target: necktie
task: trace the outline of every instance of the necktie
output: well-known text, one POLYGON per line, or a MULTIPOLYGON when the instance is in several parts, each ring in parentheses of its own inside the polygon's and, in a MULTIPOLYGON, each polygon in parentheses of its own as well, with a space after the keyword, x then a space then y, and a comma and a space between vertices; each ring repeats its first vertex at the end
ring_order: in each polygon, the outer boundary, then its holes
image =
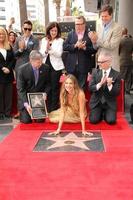
POLYGON ((34 71, 35 83, 36 86, 39 78, 39 71, 40 70, 36 69, 34 71))
MULTIPOLYGON (((101 102, 103 105, 106 101, 104 96, 104 92, 105 91, 103 91, 102 90, 101 102)), ((103 72, 103 78, 105 79, 107 77, 107 73, 105 69, 103 72)), ((105 87, 105 85, 103 85, 103 89, 104 90, 105 87)))
POLYGON ((104 79, 105 78, 107 77, 107 73, 106 70, 104 70, 103 75, 104 79))

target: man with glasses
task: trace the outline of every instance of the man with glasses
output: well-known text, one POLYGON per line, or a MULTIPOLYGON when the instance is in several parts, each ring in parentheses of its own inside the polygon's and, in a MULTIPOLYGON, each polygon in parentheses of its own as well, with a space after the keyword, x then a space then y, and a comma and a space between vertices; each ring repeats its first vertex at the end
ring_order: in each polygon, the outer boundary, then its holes
POLYGON ((17 38, 15 43, 14 50, 16 58, 16 64, 15 68, 16 74, 18 70, 21 65, 27 63, 29 60, 29 55, 32 50, 38 50, 39 48, 39 43, 38 39, 33 36, 31 32, 32 30, 32 25, 31 21, 27 20, 25 20, 22 29, 23 32, 22 35, 17 38))
POLYGON ((88 36, 88 32, 86 28, 86 21, 84 17, 82 16, 78 16, 80 17, 76 17, 75 22, 75 30, 74 30, 69 33, 67 38, 64 43, 64 51, 68 51, 68 55, 66 61, 66 67, 67 73, 75 75, 81 88, 85 89, 85 86, 87 78, 88 72, 92 71, 91 70, 91 55, 95 53, 96 51, 93 47, 92 43, 89 37, 88 36))
POLYGON ((108 124, 112 124, 116 123, 117 102, 117 96, 119 95, 120 91, 120 73, 115 70, 111 67, 112 58, 110 54, 108 53, 103 53, 98 56, 98 60, 99 68, 94 71, 92 75, 92 78, 89 83, 89 89, 91 93, 91 96, 89 104, 90 108, 90 113, 89 118, 90 122, 95 124, 103 120, 104 119, 108 124))
MULTIPOLYGON (((20 113, 20 120, 21 122, 26 124, 28 123, 32 123, 31 115, 32 109, 29 104, 28 102, 27 93, 36 93, 41 92, 45 93, 45 97, 50 97, 49 96, 50 90, 50 81, 49 83, 50 74, 49 67, 42 63, 43 59, 43 58, 42 54, 38 51, 36 50, 32 50, 29 56, 29 62, 21 66, 18 73, 17 83, 18 101, 18 106, 20 113)), ((46 120, 42 119, 36 119, 36 122, 43 122, 46 120)), ((37 108, 37 98, 35 103, 36 105, 37 108)), ((48 101, 49 98, 47 98, 48 101)))

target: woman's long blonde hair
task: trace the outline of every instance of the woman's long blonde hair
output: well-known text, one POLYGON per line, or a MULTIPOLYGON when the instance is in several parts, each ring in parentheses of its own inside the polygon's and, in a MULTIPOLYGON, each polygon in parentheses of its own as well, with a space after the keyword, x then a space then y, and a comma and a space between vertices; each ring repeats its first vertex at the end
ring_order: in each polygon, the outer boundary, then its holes
POLYGON ((3 43, 3 45, 4 49, 9 50, 11 48, 9 44, 8 38, 8 34, 6 30, 4 29, 6 28, 0 27, 0 33, 1 33, 5 35, 5 39, 3 43))
POLYGON ((79 93, 80 89, 76 78, 74 75, 70 74, 66 76, 65 80, 62 85, 61 87, 60 96, 60 102, 61 108, 68 108, 66 107, 71 106, 71 107, 77 114, 79 111, 79 101, 78 103, 79 99, 79 93), (65 84, 67 80, 68 79, 72 80, 74 87, 74 92, 71 105, 69 105, 68 100, 68 93, 65 88, 65 84))

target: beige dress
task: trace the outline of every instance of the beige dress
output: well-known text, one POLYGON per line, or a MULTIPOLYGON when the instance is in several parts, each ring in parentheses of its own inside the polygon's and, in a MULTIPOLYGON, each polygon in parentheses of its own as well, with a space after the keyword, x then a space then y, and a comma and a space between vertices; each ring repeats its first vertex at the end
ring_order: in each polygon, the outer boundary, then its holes
MULTIPOLYGON (((76 123, 81 121, 79 115, 75 114, 71 107, 67 107, 67 109, 65 113, 64 120, 64 122, 72 123, 76 123)), ((53 111, 50 113, 49 114, 49 118, 50 122, 57 123, 59 122, 59 118, 61 110, 62 109, 58 109, 58 110, 53 111)))

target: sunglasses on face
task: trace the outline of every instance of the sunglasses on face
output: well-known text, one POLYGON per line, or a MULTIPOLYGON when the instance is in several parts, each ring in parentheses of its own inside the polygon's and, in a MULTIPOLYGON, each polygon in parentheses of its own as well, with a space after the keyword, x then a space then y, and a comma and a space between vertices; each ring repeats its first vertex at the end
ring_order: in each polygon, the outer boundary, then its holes
POLYGON ((24 28, 25 31, 29 30, 27 31, 29 31, 33 30, 30 28, 24 28))

